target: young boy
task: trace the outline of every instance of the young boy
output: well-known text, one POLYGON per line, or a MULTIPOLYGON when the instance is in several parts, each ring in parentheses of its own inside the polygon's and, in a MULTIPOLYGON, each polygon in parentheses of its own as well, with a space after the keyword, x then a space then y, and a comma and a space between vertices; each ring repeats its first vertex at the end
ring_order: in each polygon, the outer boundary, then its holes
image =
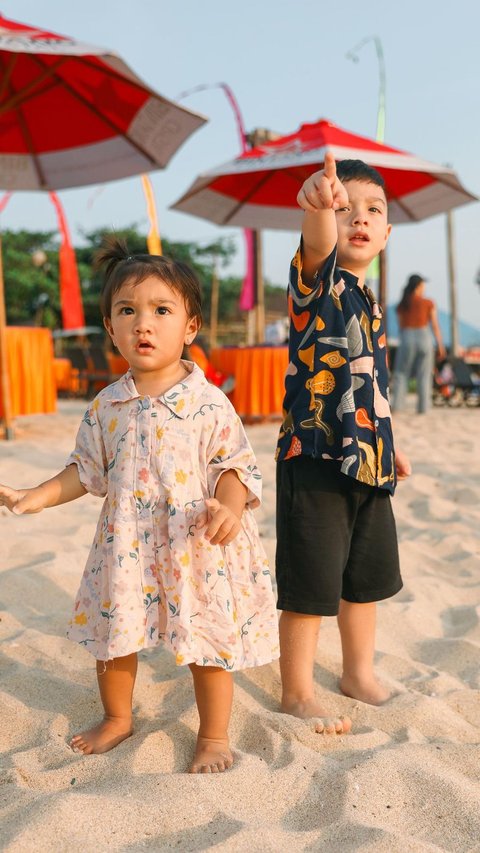
MULTIPOLYGON (((390 696, 377 680, 373 670, 376 610, 375 602, 392 596, 402 588, 395 524, 390 503, 397 480, 410 475, 410 463, 398 450, 394 453, 389 403, 386 346, 381 309, 365 283, 367 267, 386 245, 391 230, 383 181, 379 173, 361 161, 346 160, 338 163, 327 153, 324 168, 306 180, 296 199, 304 211, 301 246, 292 264, 289 284, 290 362, 286 375, 285 418, 280 431, 277 454, 277 545, 276 566, 280 620, 282 711, 302 718, 321 717, 325 713, 314 694, 313 669, 321 616, 337 615, 343 651, 343 672, 339 687, 345 695, 377 706, 390 696)), ((317 722, 316 731, 349 731, 349 719, 317 722)))

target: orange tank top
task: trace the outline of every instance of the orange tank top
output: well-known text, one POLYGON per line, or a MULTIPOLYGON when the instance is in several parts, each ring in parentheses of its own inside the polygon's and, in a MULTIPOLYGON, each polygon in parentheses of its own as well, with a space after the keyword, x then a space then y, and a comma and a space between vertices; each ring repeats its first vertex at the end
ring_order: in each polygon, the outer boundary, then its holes
POLYGON ((399 324, 401 329, 410 328, 422 328, 428 325, 430 320, 434 305, 433 301, 420 296, 413 294, 408 308, 401 311, 397 309, 399 324))

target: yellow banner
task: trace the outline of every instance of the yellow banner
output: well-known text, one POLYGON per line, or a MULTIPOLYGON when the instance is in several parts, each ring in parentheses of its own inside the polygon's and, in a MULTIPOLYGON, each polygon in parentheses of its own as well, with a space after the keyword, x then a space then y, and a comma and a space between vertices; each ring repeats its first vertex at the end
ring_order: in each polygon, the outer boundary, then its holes
POLYGON ((158 227, 158 222, 155 202, 152 184, 148 175, 144 174, 141 177, 144 192, 147 204, 147 211, 150 224, 150 230, 147 236, 147 245, 149 254, 156 255, 161 255, 162 251, 161 242, 158 227))

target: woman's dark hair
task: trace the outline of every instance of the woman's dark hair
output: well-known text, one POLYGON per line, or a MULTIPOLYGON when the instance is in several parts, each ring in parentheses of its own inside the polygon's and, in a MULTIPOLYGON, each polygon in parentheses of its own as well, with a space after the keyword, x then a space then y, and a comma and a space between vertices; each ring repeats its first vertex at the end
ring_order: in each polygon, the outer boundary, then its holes
POLYGON ((336 168, 337 176, 342 183, 352 180, 356 180, 371 183, 381 187, 385 191, 385 183, 383 178, 378 171, 361 160, 346 159, 336 162, 336 168))
POLYGON ((112 298, 126 283, 135 285, 140 283, 150 276, 155 276, 183 296, 189 318, 197 317, 201 324, 202 318, 202 309, 200 284, 193 270, 183 262, 175 261, 159 255, 141 254, 131 255, 125 242, 115 237, 105 239, 104 244, 95 257, 95 268, 105 267, 105 276, 100 299, 100 307, 104 318, 110 318, 111 312, 112 298))
POLYGON ((396 308, 397 312, 405 312, 410 308, 411 298, 419 286, 425 280, 419 275, 414 274, 410 276, 403 290, 401 298, 396 308))

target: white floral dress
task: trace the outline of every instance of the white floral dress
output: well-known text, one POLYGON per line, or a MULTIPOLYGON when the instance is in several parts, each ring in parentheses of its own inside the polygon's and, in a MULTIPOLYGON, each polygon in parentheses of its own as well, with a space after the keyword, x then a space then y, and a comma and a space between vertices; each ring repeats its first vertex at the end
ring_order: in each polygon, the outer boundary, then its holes
POLYGON ((165 642, 175 655, 177 664, 193 663, 233 670, 269 663, 279 655, 277 616, 267 560, 261 544, 252 508, 258 505, 261 492, 261 476, 240 420, 224 393, 207 382, 202 371, 190 362, 183 362, 190 375, 159 398, 139 395, 130 371, 96 396, 79 429, 75 449, 66 464, 76 464, 81 482, 89 492, 105 498, 95 537, 76 599, 68 635, 102 661, 122 656, 165 642), (197 530, 194 524, 208 497, 213 497, 220 475, 232 468, 249 490, 241 530, 233 542, 225 547, 210 544, 204 537, 205 528, 197 530))

